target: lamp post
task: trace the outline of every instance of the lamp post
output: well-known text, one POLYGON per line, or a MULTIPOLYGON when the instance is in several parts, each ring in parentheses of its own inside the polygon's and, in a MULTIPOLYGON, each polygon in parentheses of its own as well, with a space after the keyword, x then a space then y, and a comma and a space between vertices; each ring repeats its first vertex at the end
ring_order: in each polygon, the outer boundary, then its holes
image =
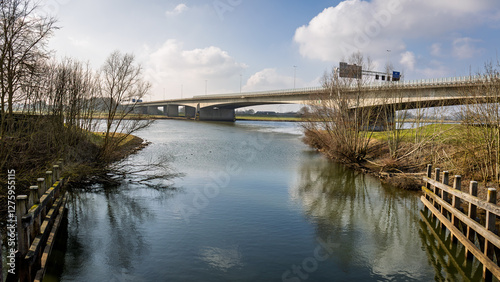
POLYGON ((296 87, 296 70, 297 66, 296 65, 292 66, 294 67, 294 90, 296 87))
MULTIPOLYGON (((391 62, 390 58, 391 52, 391 50, 387 49, 389 50, 386 50, 388 55, 387 60, 387 65, 390 66, 391 62)), ((389 69, 388 71, 390 71, 389 69)))

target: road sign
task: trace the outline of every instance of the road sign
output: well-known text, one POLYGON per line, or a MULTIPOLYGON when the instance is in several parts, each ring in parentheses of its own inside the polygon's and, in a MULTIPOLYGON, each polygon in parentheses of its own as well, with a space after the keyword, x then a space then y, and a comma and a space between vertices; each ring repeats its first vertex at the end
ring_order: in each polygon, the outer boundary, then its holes
POLYGON ((361 79, 362 77, 362 67, 355 64, 351 65, 348 64, 344 62, 340 62, 339 73, 339 77, 361 79))
POLYGON ((400 78, 400 72, 396 71, 393 71, 393 79, 395 80, 399 80, 400 78))

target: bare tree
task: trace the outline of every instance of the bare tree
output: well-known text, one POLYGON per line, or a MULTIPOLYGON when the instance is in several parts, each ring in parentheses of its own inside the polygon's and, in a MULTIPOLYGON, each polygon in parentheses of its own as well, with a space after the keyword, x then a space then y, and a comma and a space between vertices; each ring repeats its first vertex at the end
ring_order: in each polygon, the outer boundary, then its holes
POLYGON ((464 145, 462 146, 464 155, 467 159, 466 166, 461 166, 462 173, 471 175, 478 174, 482 178, 483 182, 493 181, 499 184, 500 172, 500 85, 500 64, 498 61, 496 66, 491 63, 486 64, 485 71, 476 82, 475 86, 468 88, 466 95, 468 103, 463 106, 461 112, 462 122, 465 127, 465 132, 461 136, 461 141, 464 145))
MULTIPOLYGON (((379 118, 379 109, 374 107, 369 106, 366 100, 367 96, 367 92, 363 90, 363 86, 367 83, 368 78, 340 78, 334 68, 330 73, 325 73, 322 82, 325 92, 315 99, 319 103, 312 106, 309 120, 304 125, 308 142, 324 149, 331 157, 347 163, 357 163, 362 161, 367 153, 372 134, 371 130, 375 128, 379 118)), ((371 62, 370 58, 364 58, 361 53, 355 53, 348 59, 349 63, 361 66, 368 71, 371 67, 371 62)))
POLYGON ((47 40, 55 28, 55 19, 51 17, 41 17, 35 14, 38 7, 34 1, 28 0, 5 0, 0 2, 1 9, 0 28, 0 88, 1 92, 0 99, 0 138, 4 136, 5 131, 7 128, 8 116, 12 121, 13 107, 16 100, 16 95, 23 95, 19 91, 21 87, 31 75, 39 69, 35 67, 41 58, 47 58, 48 53, 45 49, 47 40))
POLYGON ((137 102, 132 102, 137 101, 145 96, 150 88, 150 84, 143 79, 142 74, 142 66, 134 64, 134 56, 131 54, 122 54, 118 51, 114 51, 108 58, 102 68, 101 83, 101 101, 103 105, 106 117, 106 121, 104 136, 104 143, 101 154, 101 158, 108 160, 112 157, 114 151, 129 135, 138 130, 146 127, 152 122, 148 120, 130 119, 128 118, 133 111, 137 102), (128 107, 121 104, 128 102, 128 107))

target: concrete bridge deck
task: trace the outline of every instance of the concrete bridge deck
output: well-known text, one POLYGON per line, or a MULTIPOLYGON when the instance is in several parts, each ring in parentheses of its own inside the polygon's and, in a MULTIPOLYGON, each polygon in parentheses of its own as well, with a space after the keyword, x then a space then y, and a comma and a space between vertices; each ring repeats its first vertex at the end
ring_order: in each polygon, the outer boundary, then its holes
MULTIPOLYGON (((478 87, 489 82, 481 77, 475 76, 393 82, 365 85, 360 88, 356 87, 348 87, 342 91, 342 95, 346 95, 351 100, 350 107, 373 107, 390 104, 402 104, 403 108, 409 109, 423 107, 431 107, 441 105, 456 105, 464 103, 472 98, 468 92, 472 87, 478 87)), ((329 90, 322 87, 312 87, 307 88, 265 91, 196 96, 185 99, 177 99, 139 103, 134 106, 140 108, 143 113, 150 113, 157 112, 159 107, 163 107, 163 113, 168 116, 175 117, 179 115, 179 106, 185 106, 186 117, 194 118, 198 114, 200 120, 234 121, 236 108, 260 105, 279 104, 295 104, 312 105, 317 104, 320 96, 328 94, 329 90)))

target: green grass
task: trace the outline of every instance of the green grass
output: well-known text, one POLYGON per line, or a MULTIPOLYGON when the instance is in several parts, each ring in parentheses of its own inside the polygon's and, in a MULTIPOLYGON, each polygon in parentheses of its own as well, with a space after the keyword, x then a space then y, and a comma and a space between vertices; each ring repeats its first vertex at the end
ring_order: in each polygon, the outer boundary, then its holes
MULTIPOLYGON (((463 133, 466 128, 462 125, 458 124, 432 124, 413 129, 409 129, 401 130, 400 134, 401 134, 403 142, 415 142, 415 136, 417 136, 421 139, 427 139, 431 138, 436 142, 447 144, 456 144, 458 139, 459 135, 463 133)), ((385 132, 373 132, 372 138, 382 141, 387 141, 391 133, 385 132)))

